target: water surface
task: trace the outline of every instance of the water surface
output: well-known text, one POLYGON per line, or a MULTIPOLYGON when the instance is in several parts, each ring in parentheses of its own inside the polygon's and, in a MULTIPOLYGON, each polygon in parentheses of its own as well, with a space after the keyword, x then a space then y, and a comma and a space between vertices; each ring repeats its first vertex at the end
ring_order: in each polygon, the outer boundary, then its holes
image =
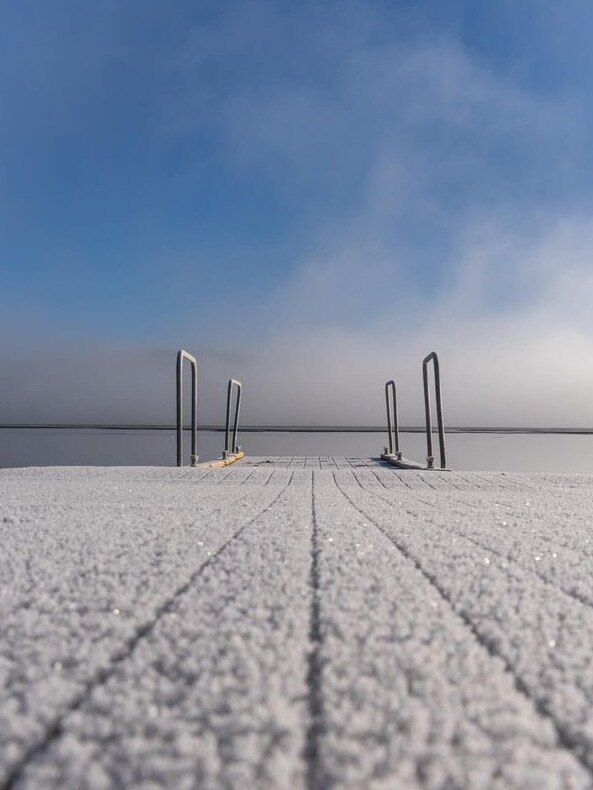
MULTIPOLYGON (((173 466, 175 462, 175 432, 167 430, 141 430, 18 428, 0 428, 0 467, 52 465, 142 465, 173 466)), ((508 433, 456 433, 446 434, 448 465, 459 470, 468 470, 593 472, 593 435, 508 433)), ((386 442, 386 434, 374 432, 268 432, 247 432, 240 437, 242 447, 249 455, 304 456, 330 455, 376 457, 386 442)), ((218 431, 199 431, 199 446, 200 460, 204 461, 219 457, 224 443, 224 434, 218 431)), ((425 436, 420 433, 401 433, 401 445, 406 457, 421 461, 426 457, 425 436)), ((186 432, 185 447, 189 453, 189 432, 186 432)), ((437 440, 435 435, 435 454, 438 459, 437 440)))

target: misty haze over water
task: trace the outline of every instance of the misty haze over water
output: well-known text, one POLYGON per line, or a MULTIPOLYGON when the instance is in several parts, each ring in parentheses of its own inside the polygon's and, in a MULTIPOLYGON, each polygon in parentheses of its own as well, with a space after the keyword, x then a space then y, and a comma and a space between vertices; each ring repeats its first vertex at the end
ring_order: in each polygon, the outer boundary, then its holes
MULTIPOLYGON (((175 431, 83 428, 0 428, 0 467, 60 465, 138 465, 173 466, 175 462, 175 431)), ((593 472, 593 435, 564 433, 507 433, 502 429, 479 433, 449 432, 446 437, 448 465, 455 470, 476 470, 542 472, 593 472)), ((318 456, 377 457, 387 441, 386 433, 375 431, 301 431, 249 431, 238 438, 243 448, 250 456, 318 456)), ((200 462, 218 458, 224 445, 224 433, 217 430, 200 430, 199 435, 200 462)), ((425 434, 419 432, 401 432, 401 445, 405 456, 420 461, 426 458, 425 434)), ((189 432, 186 432, 185 449, 189 453, 189 432)))

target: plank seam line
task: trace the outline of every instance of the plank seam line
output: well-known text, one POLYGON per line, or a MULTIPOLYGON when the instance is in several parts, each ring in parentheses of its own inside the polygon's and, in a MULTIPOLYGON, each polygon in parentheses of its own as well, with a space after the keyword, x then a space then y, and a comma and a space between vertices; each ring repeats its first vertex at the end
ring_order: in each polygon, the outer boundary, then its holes
MULTIPOLYGON (((190 467, 189 471, 182 475, 180 479, 185 480, 191 478, 193 474, 195 476, 196 472, 195 468, 193 469, 190 467)), ((198 482, 201 480, 205 477, 205 474, 201 477, 194 481, 198 482)))
MULTIPOLYGON (((149 545, 155 541, 155 535, 151 538, 146 538, 136 545, 130 546, 110 556, 112 560, 118 560, 149 545)), ((199 514, 190 524, 185 527, 177 528, 181 530, 195 528, 201 520, 207 519, 220 512, 224 509, 224 505, 217 504, 216 506, 207 512, 199 514)), ((68 581, 75 575, 82 580, 86 579, 93 571, 93 567, 78 572, 75 570, 68 571, 64 577, 64 581, 68 581)), ((245 492, 225 503, 226 504, 237 505, 251 495, 251 492, 245 492)))
MULTIPOLYGON (((584 558, 589 559, 590 556, 569 543, 545 535, 541 534, 537 537, 544 542, 579 554, 584 558)), ((456 505, 464 505, 471 508, 477 512, 484 513, 484 507, 470 503, 465 503, 457 497, 453 499, 452 492, 439 491, 443 497, 448 497, 449 501, 456 505)), ((500 510, 505 512, 508 518, 515 519, 526 514, 519 514, 506 504, 502 504, 500 510)), ((439 510, 434 503, 418 498, 417 501, 430 507, 434 510, 439 510)), ((589 518, 580 520, 579 526, 586 527, 590 522, 589 518)), ((534 510, 531 510, 528 515, 534 515, 540 518, 541 514, 534 510)), ((557 527, 563 527, 565 520, 564 515, 559 521, 557 527)), ((453 512, 463 516, 467 514, 456 508, 453 512)), ((580 518, 580 514, 576 515, 580 518)), ((490 514, 494 517, 495 514, 490 514)))
POLYGON ((361 489, 363 488, 362 484, 353 468, 350 472, 351 475, 361 489))
POLYGON ((542 719, 549 722, 556 736, 557 743, 574 757, 589 775, 593 776, 593 765, 587 760, 587 756, 583 752, 581 740, 571 734, 563 724, 557 720, 544 703, 531 695, 528 687, 516 672, 512 664, 500 653, 495 650, 489 640, 482 636, 472 620, 465 612, 456 610, 451 599, 439 583, 434 575, 425 569, 422 564, 406 547, 402 545, 382 527, 375 520, 369 513, 360 508, 335 481, 337 487, 349 503, 381 533, 399 551, 401 555, 415 567, 436 591, 455 616, 459 619, 475 639, 478 645, 492 658, 500 661, 512 680, 517 693, 526 698, 534 710, 542 719))
MULTIPOLYGON (((447 484, 442 488, 450 490, 451 488, 459 492, 460 488, 455 481, 455 474, 454 472, 448 475, 444 474, 436 475, 432 479, 438 480, 447 484)), ((476 486, 474 487, 478 490, 483 490, 476 486)), ((434 490, 444 490, 442 489, 436 489, 436 486, 434 490)))
POLYGON ((402 475, 402 473, 396 471, 395 474, 396 478, 402 483, 404 487, 410 490, 414 490, 412 488, 402 475))
MULTIPOLYGON (((450 534, 468 541, 482 550, 490 552, 506 562, 537 578, 541 583, 558 593, 568 597, 588 608, 593 608, 593 602, 576 592, 565 589, 561 586, 555 584, 544 576, 538 571, 531 568, 519 561, 503 554, 498 550, 481 542, 458 530, 454 527, 448 527, 435 521, 429 517, 423 517, 418 513, 412 512, 407 506, 401 508, 407 515, 430 524, 446 534, 450 534)), ((393 506, 392 502, 380 493, 363 488, 366 493, 376 496, 387 504, 393 506)), ((436 509, 435 505, 419 498, 420 502, 436 509)), ((455 512, 461 515, 460 510, 455 512)))
MULTIPOLYGON (((468 535, 452 526, 447 526, 439 523, 429 517, 424 517, 410 510, 407 505, 401 509, 409 516, 433 525, 441 531, 466 540, 482 550, 487 551, 512 565, 533 576, 546 586, 588 608, 593 608, 593 601, 577 592, 566 589, 558 584, 558 586, 548 579, 539 571, 532 569, 522 562, 502 553, 498 550, 468 535)), ((392 502, 380 493, 363 488, 366 493, 376 496, 387 504, 394 506, 392 502)), ((552 539, 545 539, 558 548, 575 551, 577 553, 575 549, 571 549, 562 544, 555 544, 552 539)), ((419 498, 418 501, 437 510, 436 506, 419 498)), ((463 515, 460 510, 455 510, 456 514, 463 515)))
POLYGON ((315 494, 315 473, 312 469, 311 480, 311 552, 310 582, 311 598, 309 620, 309 650, 307 676, 307 696, 309 720, 305 738, 304 757, 306 761, 306 785, 309 790, 315 790, 326 786, 321 770, 320 755, 320 737, 324 729, 324 706, 322 690, 322 663, 321 652, 323 642, 321 624, 319 556, 320 552, 315 494))
POLYGON ((424 482, 424 487, 420 486, 419 488, 420 490, 425 489, 427 487, 432 490, 436 490, 433 484, 426 479, 421 473, 419 469, 416 476, 423 484, 424 482))
MULTIPOLYGON (((510 487, 508 484, 509 481, 504 481, 504 485, 497 480, 488 481, 477 473, 475 473, 477 477, 485 482, 490 482, 491 488, 495 490, 501 490, 507 492, 511 492, 519 490, 516 485, 510 487)), ((540 487, 530 482, 532 481, 528 480, 526 474, 525 477, 522 481, 522 486, 528 485, 532 488, 540 487)), ((503 473, 494 473, 500 475, 503 473)), ((515 483, 515 481, 511 481, 511 482, 515 483)))
MULTIPOLYGON (((481 481, 487 485, 481 489, 484 490, 495 490, 500 487, 498 484, 496 486, 493 481, 483 477, 476 470, 471 474, 477 479, 481 481)), ((458 472, 459 477, 463 476, 458 472)))
MULTIPOLYGON (((461 479, 464 482, 471 485, 473 481, 469 480, 461 474, 462 473, 457 472, 457 477, 461 479)), ((477 490, 485 491, 489 490, 487 486, 480 486, 473 483, 477 490)), ((474 474, 475 478, 485 482, 484 480, 475 473, 474 474)))
POLYGON ((65 719, 71 714, 79 709, 94 691, 106 683, 114 674, 117 668, 132 655, 141 640, 152 632, 160 620, 189 589, 205 570, 213 564, 228 547, 232 543, 252 524, 275 505, 292 483, 293 473, 287 483, 268 505, 247 521, 192 573, 188 580, 181 585, 162 603, 158 606, 152 618, 137 629, 111 657, 108 664, 96 670, 93 676, 85 682, 82 689, 62 710, 47 727, 45 732, 23 755, 15 764, 0 785, 1 790, 11 790, 22 777, 24 771, 31 760, 45 752, 62 734, 65 719))
MULTIPOLYGON (((504 510, 510 517, 517 517, 517 512, 511 508, 511 503, 503 501, 499 503, 500 507, 500 510, 504 510)), ((581 519, 581 525, 584 526, 590 524, 589 512, 588 510, 586 519, 581 519)), ((557 517, 559 527, 563 526, 565 519, 564 515, 561 517, 557 517)), ((483 506, 468 503, 471 507, 480 511, 483 511, 483 506)), ((516 494, 521 493, 520 489, 515 490, 505 489, 506 493, 516 494)), ((527 497, 533 494, 537 495, 537 490, 534 491, 532 486, 531 493, 526 492, 527 497)), ((529 512, 530 515, 538 515, 540 514, 532 509, 529 512)), ((459 504, 460 501, 458 497, 451 500, 459 504)), ((573 516, 577 515, 580 519, 580 514, 576 513, 572 513, 573 516)), ((451 497, 454 492, 449 492, 447 495, 451 497)), ((566 545, 567 548, 569 544, 560 544, 562 545, 566 545)), ((460 493, 462 493, 460 488, 460 493)))
MULTIPOLYGON (((457 497, 453 497, 454 492, 440 489, 438 494, 448 498, 450 502, 459 505, 463 505, 481 513, 484 513, 484 507, 468 502, 464 502, 457 497)), ((567 550, 578 552, 580 551, 572 545, 544 535, 538 535, 540 539, 557 547, 561 547, 567 550)), ((440 510, 435 503, 417 497, 416 501, 428 506, 433 510, 440 510)), ((395 495, 399 490, 395 487, 386 486, 374 471, 373 473, 384 488, 389 492, 395 495)), ((504 510, 510 518, 517 518, 517 513, 508 506, 503 504, 501 510, 504 510)), ((456 508, 454 512, 460 515, 467 515, 456 508)), ((531 511, 530 515, 534 514, 540 516, 537 512, 531 511)), ((583 554, 583 558, 589 555, 583 554)), ((461 489, 458 490, 462 493, 461 489)))
POLYGON ((172 471, 167 473, 164 477, 168 482, 172 483, 176 483, 180 481, 185 480, 193 476, 195 477, 194 482, 199 482, 203 480, 206 476, 205 472, 198 477, 196 477, 197 473, 195 469, 190 468, 188 472, 188 467, 183 467, 185 473, 179 475, 179 468, 174 467, 172 471))

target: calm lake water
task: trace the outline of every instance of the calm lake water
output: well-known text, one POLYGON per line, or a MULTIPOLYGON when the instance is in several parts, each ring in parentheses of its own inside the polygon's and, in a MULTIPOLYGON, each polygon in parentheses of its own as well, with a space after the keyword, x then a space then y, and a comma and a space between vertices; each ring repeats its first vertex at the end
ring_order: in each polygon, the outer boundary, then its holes
MULTIPOLYGON (((0 467, 52 465, 142 465, 173 466, 175 462, 175 431, 151 430, 62 429, 22 429, 0 428, 0 467)), ((460 470, 469 470, 593 472, 593 435, 531 434, 508 434, 492 432, 477 434, 452 433, 447 435, 448 466, 460 470)), ((302 456, 330 455, 376 457, 386 442, 384 433, 334 432, 329 433, 253 432, 244 434, 240 439, 243 448, 249 455, 302 456)), ((204 461, 219 457, 224 443, 224 434, 216 431, 201 431, 199 435, 200 460, 204 461)), ((425 436, 419 433, 402 433, 401 444, 405 456, 421 462, 426 456, 425 436)), ((189 453, 189 431, 184 444, 189 453)), ((438 458, 437 439, 435 435, 435 454, 438 458)))

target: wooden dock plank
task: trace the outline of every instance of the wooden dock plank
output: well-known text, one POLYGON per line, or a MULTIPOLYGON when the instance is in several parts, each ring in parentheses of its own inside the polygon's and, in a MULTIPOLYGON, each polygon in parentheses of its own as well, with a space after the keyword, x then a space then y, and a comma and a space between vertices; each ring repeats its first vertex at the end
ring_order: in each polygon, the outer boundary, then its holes
POLYGON ((593 632, 593 475, 533 475, 398 470, 375 459, 326 457, 288 458, 247 457, 225 469, 57 468, 0 470, 0 781, 3 787, 118 787, 135 785, 189 787, 589 787, 593 785, 592 670, 593 632))

